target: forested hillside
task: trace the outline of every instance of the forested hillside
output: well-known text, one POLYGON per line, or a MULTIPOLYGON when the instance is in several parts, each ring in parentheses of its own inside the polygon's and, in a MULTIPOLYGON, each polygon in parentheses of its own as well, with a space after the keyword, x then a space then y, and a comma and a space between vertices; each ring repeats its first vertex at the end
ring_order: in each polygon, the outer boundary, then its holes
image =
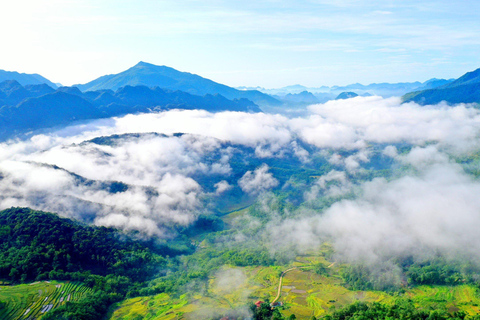
POLYGON ((111 228, 88 226, 69 219, 61 218, 54 214, 23 208, 12 208, 0 212, 0 279, 16 282, 55 279, 68 279, 85 280, 89 279, 89 274, 124 276, 133 281, 143 281, 156 273, 161 267, 164 262, 163 258, 138 241, 111 228))

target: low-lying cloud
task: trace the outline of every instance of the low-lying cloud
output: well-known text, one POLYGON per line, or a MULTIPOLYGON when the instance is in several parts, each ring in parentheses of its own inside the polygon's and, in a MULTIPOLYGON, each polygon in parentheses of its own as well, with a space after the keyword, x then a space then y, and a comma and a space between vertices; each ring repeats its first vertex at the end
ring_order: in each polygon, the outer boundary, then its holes
POLYGON ((438 142, 453 146, 466 146, 476 142, 480 126, 480 110, 467 105, 459 105, 452 107, 443 104, 432 106, 420 106, 414 103, 402 104, 399 98, 385 99, 375 96, 330 101, 324 104, 309 106, 311 114, 305 117, 290 119, 284 116, 261 113, 254 114, 237 112, 210 113, 203 110, 172 110, 167 112, 133 115, 109 119, 98 120, 88 124, 71 127, 55 132, 53 138, 41 136, 35 138, 26 146, 18 146, 8 153, 29 152, 36 148, 46 147, 67 142, 79 142, 93 137, 116 134, 157 132, 169 135, 180 132, 209 137, 252 147, 260 147, 259 156, 268 149, 273 154, 288 147, 296 136, 306 143, 323 148, 344 148, 355 149, 364 147, 367 142, 386 143, 408 142, 414 144, 421 144, 427 142, 438 142))
POLYGON ((244 175, 238 182, 239 185, 243 191, 250 194, 257 195, 261 193, 271 189, 275 187, 279 184, 278 180, 274 178, 272 173, 268 172, 269 168, 268 165, 265 164, 253 171, 247 171, 244 175))
MULTIPOLYGON (((354 202, 342 201, 332 206, 318 224, 310 223, 299 241, 307 243, 319 235, 329 234, 338 240, 338 249, 343 251, 354 246, 343 240, 341 219, 350 220, 352 226, 378 217, 378 222, 384 222, 386 230, 393 225, 403 227, 394 229, 392 234, 400 235, 405 248, 415 241, 423 241, 419 234, 409 238, 401 232, 411 226, 395 220, 412 220, 403 204, 411 203, 411 208, 437 199, 430 193, 421 198, 406 193, 408 183, 418 187, 418 194, 424 191, 449 192, 466 201, 468 192, 477 188, 476 183, 449 161, 445 152, 466 154, 479 148, 480 110, 468 105, 448 106, 443 104, 423 107, 413 103, 401 104, 399 98, 357 97, 352 99, 332 101, 309 107, 310 114, 302 118, 288 118, 284 116, 260 113, 253 114, 236 112, 211 113, 200 110, 172 110, 166 112, 134 115, 94 121, 35 136, 25 141, 8 141, 0 144, 0 207, 25 206, 57 212, 64 216, 79 217, 80 211, 96 224, 139 230, 151 235, 164 235, 163 225, 176 224, 189 225, 204 209, 204 198, 219 196, 237 186, 246 193, 255 196, 281 185, 267 165, 262 165, 262 159, 292 155, 305 163, 322 153, 321 149, 328 149, 329 162, 338 168, 322 178, 304 195, 307 202, 324 195, 339 196, 348 193, 352 186, 340 168, 352 175, 370 160, 369 145, 376 143, 386 144, 383 154, 401 163, 413 166, 423 174, 398 182, 377 179, 362 187, 365 194, 354 202), (231 160, 236 148, 225 144, 252 148, 260 164, 250 168, 234 181, 226 182, 232 174, 231 160), (404 143, 422 146, 404 156, 392 144, 404 143), (127 134, 140 133, 102 142, 84 142, 97 137, 127 134), (215 177, 209 192, 196 178, 201 175, 215 177), (398 193, 398 203, 393 207, 385 205, 386 192, 398 193), (453 190, 441 187, 439 183, 452 184, 455 177, 463 181, 463 186, 453 190), (353 207, 367 215, 356 222, 353 207), (428 173, 436 166, 436 174, 453 181, 442 180, 428 173), (320 226, 325 224, 328 217, 331 228, 323 231, 320 226), (350 150, 350 155, 342 158, 341 151, 350 150), (219 154, 215 159, 207 159, 211 153, 219 154), (188 133, 180 136, 172 136, 178 132, 188 133), (351 211, 352 217, 343 217, 351 211), (119 183, 112 189, 110 184, 119 183)), ((428 218, 444 221, 448 217, 432 215, 435 208, 430 209, 428 218)), ((459 205, 455 207, 471 213, 473 208, 459 205)), ((435 229, 425 227, 425 231, 436 237, 435 229)), ((414 211, 421 218, 423 212, 414 211)), ((359 230, 358 240, 364 235, 359 230)), ((364 243, 375 242, 365 238, 364 243)), ((293 228, 301 229, 298 222, 293 228)), ((437 228, 449 228, 441 224, 437 228)), ((379 234, 370 229, 373 236, 379 234)))
MULTIPOLYGON (((421 256, 426 254, 439 253, 452 258, 466 257, 472 261, 478 261, 480 257, 480 234, 477 229, 480 224, 480 182, 464 172, 461 166, 452 162, 443 154, 431 147, 415 149, 403 157, 403 162, 414 164, 419 171, 417 175, 408 175, 389 181, 384 178, 377 178, 359 185, 358 197, 353 200, 343 200, 335 203, 321 214, 314 214, 306 218, 290 219, 271 229, 271 237, 286 245, 295 245, 300 250, 307 250, 317 247, 324 241, 332 241, 336 250, 337 258, 344 261, 351 261, 375 263, 399 256, 421 256)), ((340 184, 339 188, 349 184, 341 173, 332 172, 318 180, 311 193, 327 189, 326 182, 337 180, 340 184)))

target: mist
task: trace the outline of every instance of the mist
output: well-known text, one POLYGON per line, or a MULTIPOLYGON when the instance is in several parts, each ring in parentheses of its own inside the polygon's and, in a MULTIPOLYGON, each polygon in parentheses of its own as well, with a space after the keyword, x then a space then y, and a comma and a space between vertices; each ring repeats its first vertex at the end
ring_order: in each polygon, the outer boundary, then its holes
POLYGON ((197 110, 174 110, 158 113, 132 115, 95 121, 34 136, 25 141, 9 141, 0 144, 0 207, 25 206, 54 212, 100 225, 140 231, 148 236, 169 237, 169 226, 192 224, 200 214, 212 214, 209 203, 229 192, 238 190, 253 198, 285 186, 264 161, 292 157, 303 163, 309 163, 316 157, 324 157, 335 169, 314 180, 303 195, 305 203, 327 196, 341 199, 322 212, 309 211, 296 217, 274 222, 269 237, 299 248, 313 248, 325 241, 333 242, 339 258, 348 260, 367 259, 373 261, 392 255, 437 250, 449 255, 468 254, 477 257, 479 239, 475 227, 479 225, 479 182, 453 159, 468 156, 479 151, 480 110, 468 105, 447 106, 443 104, 423 107, 413 103, 402 104, 398 98, 358 97, 352 99, 332 101, 308 107, 308 116, 293 118, 273 114, 229 112, 213 113, 197 110), (395 179, 376 178, 358 184, 348 178, 362 173, 372 159, 371 145, 382 145, 382 155, 398 165, 409 169, 395 179), (256 161, 234 177, 231 159, 241 148, 250 148, 256 161), (396 149, 400 144, 413 146, 407 152, 396 149), (354 192, 356 199, 341 200, 342 196, 354 192))
MULTIPOLYGON (((468 256, 474 260, 480 258, 478 245, 480 238, 478 227, 480 223, 480 200, 478 196, 480 185, 478 181, 465 173, 460 166, 452 163, 434 163, 424 167, 416 176, 407 175, 391 181, 381 178, 377 178, 358 186, 358 197, 353 200, 342 200, 335 203, 322 214, 299 219, 286 220, 272 232, 278 241, 288 244, 297 244, 303 251, 317 247, 324 241, 333 241, 339 260, 376 262, 396 256, 419 255, 428 252, 439 252, 452 257, 468 256)), ((320 180, 319 184, 315 185, 312 192, 317 192, 324 180, 320 180)), ((345 185, 333 188, 333 192, 339 192, 345 185)), ((336 172, 339 179, 344 178, 336 172)))

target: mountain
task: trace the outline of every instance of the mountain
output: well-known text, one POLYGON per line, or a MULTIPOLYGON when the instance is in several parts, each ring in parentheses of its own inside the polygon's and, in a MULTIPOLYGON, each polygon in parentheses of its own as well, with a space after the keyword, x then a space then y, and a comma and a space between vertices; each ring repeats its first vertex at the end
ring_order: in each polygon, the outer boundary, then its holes
POLYGON ((426 90, 436 88, 446 85, 453 82, 456 79, 447 79, 449 80, 443 79, 439 79, 433 78, 423 83, 423 86, 417 90, 415 91, 426 90))
POLYGON ((311 104, 315 104, 320 102, 318 98, 310 92, 306 91, 302 91, 302 92, 294 94, 290 93, 279 99, 283 102, 291 104, 301 104, 306 105, 311 104))
POLYGON ((159 66, 143 62, 139 62, 138 64, 123 72, 111 75, 106 75, 83 85, 76 85, 82 92, 108 89, 115 90, 125 86, 137 86, 142 85, 148 87, 159 87, 163 89, 176 91, 177 90, 183 91, 194 95, 219 94, 229 99, 248 99, 258 104, 278 105, 280 102, 270 96, 255 90, 249 90, 241 91, 191 73, 182 72, 166 66, 159 66))
POLYGON ((105 90, 82 92, 76 87, 61 87, 56 90, 44 84, 23 86, 16 81, 12 80, 0 83, 0 113, 0 140, 35 130, 62 125, 67 125, 75 121, 112 117, 132 113, 159 111, 176 108, 187 109, 203 109, 211 112, 228 111, 257 112, 262 111, 254 103, 247 99, 240 99, 230 100, 218 94, 214 95, 197 96, 185 92, 164 90, 158 87, 150 88, 143 86, 129 86, 121 87, 117 91, 105 90))
POLYGON ((345 86, 335 86, 331 88, 331 92, 339 94, 343 92, 353 92, 359 95, 363 95, 367 93, 384 97, 401 96, 406 93, 413 91, 423 86, 424 84, 418 81, 416 82, 390 83, 374 83, 367 85, 363 85, 358 83, 345 86))
POLYGON ((439 87, 431 89, 415 91, 407 94, 402 97, 404 102, 415 102, 421 105, 437 104, 444 101, 450 104, 463 103, 480 103, 480 68, 468 73, 453 81, 439 87))
POLYGON ((334 99, 336 100, 340 100, 353 98, 358 96, 359 95, 354 92, 342 92, 334 99))
POLYGON ((268 89, 261 87, 244 87, 246 86, 237 87, 237 89, 242 90, 257 90, 263 93, 276 97, 278 96, 283 97, 289 94, 296 94, 301 93, 304 91, 312 92, 315 96, 318 93, 325 93, 329 92, 330 88, 326 86, 318 87, 308 87, 298 84, 294 84, 296 85, 292 85, 279 88, 274 88, 268 89))
POLYGON ((242 90, 249 89, 255 89, 263 93, 271 95, 280 100, 284 100, 285 96, 289 94, 298 94, 307 91, 313 94, 319 100, 320 104, 333 99, 343 92, 354 92, 359 95, 363 96, 374 95, 378 95, 384 97, 401 96, 409 92, 435 88, 452 82, 455 79, 439 79, 433 78, 422 83, 418 81, 414 82, 390 83, 373 83, 365 85, 359 83, 351 84, 344 86, 335 86, 329 87, 325 86, 317 87, 307 87, 298 84, 275 89, 267 89, 259 87, 238 87, 242 90))
POLYGON ((15 80, 23 86, 30 85, 35 85, 46 84, 54 89, 58 87, 52 82, 38 74, 29 74, 0 70, 0 82, 11 80, 15 80))

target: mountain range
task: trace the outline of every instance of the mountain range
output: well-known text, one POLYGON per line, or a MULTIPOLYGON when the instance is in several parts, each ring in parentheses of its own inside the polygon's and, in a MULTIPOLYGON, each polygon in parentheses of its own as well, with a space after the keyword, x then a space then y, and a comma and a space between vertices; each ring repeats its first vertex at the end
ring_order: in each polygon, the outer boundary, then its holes
POLYGON ((238 87, 243 90, 251 89, 255 89, 266 94, 272 95, 280 101, 287 102, 292 99, 286 95, 298 94, 306 91, 311 93, 322 103, 334 99, 343 92, 353 92, 359 95, 378 95, 384 97, 401 96, 409 92, 430 89, 451 83, 455 79, 439 79, 433 78, 424 82, 418 82, 386 83, 374 83, 366 85, 358 83, 342 86, 334 86, 330 87, 326 86, 316 87, 308 87, 300 85, 296 85, 288 86, 276 89, 267 89, 259 87, 238 87))
POLYGON ((400 83, 391 84, 387 83, 364 85, 358 83, 344 86, 309 88, 299 85, 290 86, 282 89, 270 89, 271 93, 276 91, 280 95, 271 96, 256 90, 238 90, 191 73, 181 72, 169 67, 141 62, 121 73, 104 76, 85 84, 76 85, 72 87, 58 87, 47 79, 37 74, 25 74, 0 70, 0 97, 0 140, 23 134, 35 130, 70 124, 74 121, 96 119, 132 113, 166 110, 174 108, 191 109, 203 109, 211 112, 226 111, 257 112, 282 112, 286 106, 293 106, 292 112, 298 112, 298 107, 310 104, 321 103, 337 98, 347 98, 359 95, 377 94, 385 97, 403 95, 403 101, 408 102, 412 101, 422 105, 438 103, 445 100, 449 104, 480 102, 480 69, 470 72, 455 80, 438 79, 434 78, 424 82, 400 83), (282 90, 292 91, 283 95, 282 90), (318 90, 312 93, 307 89, 318 90))
POLYGON ((151 88, 144 86, 124 86, 115 91, 111 90, 103 90, 82 92, 76 87, 61 87, 56 90, 45 84, 23 86, 15 80, 11 80, 0 83, 0 114, 0 139, 5 139, 34 130, 69 124, 75 121, 110 117, 133 113, 158 111, 176 108, 187 109, 204 109, 211 112, 226 111, 261 112, 258 106, 249 100, 245 99, 229 100, 220 94, 199 96, 180 91, 171 91, 156 87, 151 88))

